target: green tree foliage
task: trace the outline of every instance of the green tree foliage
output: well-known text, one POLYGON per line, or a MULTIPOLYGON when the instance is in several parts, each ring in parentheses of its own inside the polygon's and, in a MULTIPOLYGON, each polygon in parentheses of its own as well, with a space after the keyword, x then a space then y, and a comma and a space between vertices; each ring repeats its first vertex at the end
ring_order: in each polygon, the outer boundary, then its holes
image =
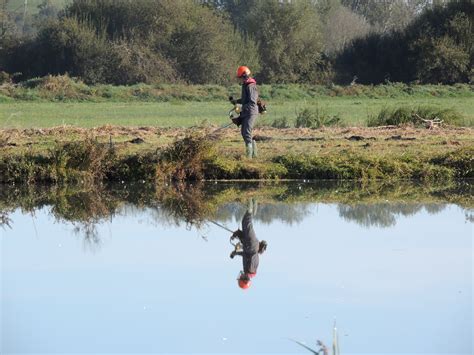
POLYGON ((335 66, 338 74, 338 82, 349 82, 356 76, 361 83, 380 83, 388 80, 405 82, 418 81, 422 83, 442 83, 469 82, 472 78, 472 69, 474 62, 473 42, 474 38, 474 3, 469 0, 451 1, 444 5, 427 8, 418 18, 402 31, 397 31, 386 33, 373 33, 364 38, 355 40, 337 57, 335 66))
POLYGON ((468 82, 474 62, 474 3, 469 0, 465 0, 450 3, 445 6, 437 6, 428 10, 407 29, 407 37, 409 42, 414 64, 416 68, 416 79, 426 83, 443 83, 468 82))
POLYGON ((45 73, 40 74, 52 73, 57 74, 66 72, 73 76, 81 77, 90 82, 100 82, 106 79, 106 74, 108 46, 103 36, 97 35, 93 28, 87 26, 73 18, 66 18, 52 22, 41 30, 38 35, 36 44, 40 55, 37 59, 45 73))
POLYGON ((257 40, 261 64, 264 69, 259 76, 264 82, 316 82, 320 74, 319 71, 322 60, 323 47, 320 18, 312 1, 308 0, 290 1, 266 0, 223 0, 221 6, 228 12, 236 27, 243 33, 257 40))
POLYGON ((387 33, 394 30, 402 30, 425 8, 431 4, 431 0, 347 0, 340 0, 341 4, 352 10, 354 12, 362 16, 372 25, 374 30, 378 32, 387 33))
MULTIPOLYGON (((165 74, 163 78, 157 78, 153 75, 148 75, 149 81, 175 81, 179 79, 192 83, 225 83, 232 79, 232 74, 240 60, 244 59, 237 49, 245 46, 247 50, 247 63, 258 69, 258 59, 255 45, 249 41, 242 38, 239 33, 234 31, 230 22, 224 15, 215 13, 212 9, 201 5, 191 0, 174 1, 164 0, 157 2, 150 1, 112 0, 75 0, 68 9, 68 16, 73 16, 83 21, 90 21, 98 32, 104 31, 110 41, 128 43, 129 47, 141 47, 143 52, 147 53, 150 60, 155 56, 165 74)), ((130 62, 125 50, 126 57, 122 62, 130 62)), ((155 70, 146 70, 150 74, 155 70)), ((154 66, 148 62, 148 67, 154 66)))
POLYGON ((24 11, 6 11, 9 0, 0 1, 0 69, 10 73, 21 72, 17 80, 48 74, 67 74, 79 77, 88 83, 134 84, 139 82, 152 83, 166 83, 227 84, 234 78, 237 65, 248 65, 259 81, 267 83, 348 83, 355 80, 360 83, 375 84, 390 81, 433 83, 473 82, 474 4, 472 0, 399 0, 158 0, 71 0, 63 11, 58 11, 52 0, 37 1, 37 11, 26 16, 24 11))
POLYGON ((49 73, 58 74, 68 73, 73 76, 79 76, 89 83, 104 82, 119 84, 128 84, 140 82, 170 82, 183 81, 202 84, 209 83, 226 83, 233 79, 234 70, 239 63, 244 61, 257 70, 259 66, 256 46, 250 39, 246 39, 236 32, 227 17, 199 4, 192 0, 173 1, 169 0, 155 1, 107 0, 74 0, 59 20, 46 23, 35 38, 22 45, 17 45, 11 58, 34 56, 44 58, 31 66, 21 60, 10 61, 10 68, 23 73, 25 78, 49 73))

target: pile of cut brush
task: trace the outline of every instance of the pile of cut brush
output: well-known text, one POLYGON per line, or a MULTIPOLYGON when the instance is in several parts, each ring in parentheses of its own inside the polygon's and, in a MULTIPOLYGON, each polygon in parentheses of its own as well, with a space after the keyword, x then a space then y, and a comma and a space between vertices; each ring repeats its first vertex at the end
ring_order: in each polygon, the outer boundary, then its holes
POLYGON ((188 134, 185 138, 176 141, 160 153, 158 160, 157 179, 161 180, 188 181, 203 180, 205 175, 205 167, 206 163, 215 157, 215 143, 201 134, 188 134))

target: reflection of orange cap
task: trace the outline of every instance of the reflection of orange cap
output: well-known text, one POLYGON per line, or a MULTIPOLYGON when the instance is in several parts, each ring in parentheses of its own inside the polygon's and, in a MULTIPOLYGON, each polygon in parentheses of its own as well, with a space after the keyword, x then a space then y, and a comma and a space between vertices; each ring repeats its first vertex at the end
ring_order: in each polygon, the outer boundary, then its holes
POLYGON ((255 277, 256 275, 256 273, 248 273, 247 275, 251 278, 255 277))
POLYGON ((242 289, 246 289, 250 288, 251 284, 251 282, 252 281, 248 280, 239 279, 238 282, 239 287, 242 289))

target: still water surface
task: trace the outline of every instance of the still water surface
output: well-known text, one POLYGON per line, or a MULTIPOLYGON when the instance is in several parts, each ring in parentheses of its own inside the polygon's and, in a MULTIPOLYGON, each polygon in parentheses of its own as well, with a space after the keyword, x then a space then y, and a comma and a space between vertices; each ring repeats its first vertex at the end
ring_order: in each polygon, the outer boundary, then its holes
POLYGON ((1 339, 0 354, 32 353, 310 353, 289 339, 295 339, 315 349, 318 338, 330 348, 333 341, 333 324, 336 319, 340 354, 387 353, 473 354, 472 213, 464 207, 448 203, 418 204, 387 200, 375 203, 356 202, 349 203, 260 201, 255 195, 253 200, 228 201, 216 207, 212 220, 232 230, 239 228, 246 211, 250 213, 256 238, 267 241, 269 248, 260 256, 257 274, 248 290, 239 289, 236 281, 242 268, 242 257, 229 258, 233 248, 229 241, 230 233, 209 220, 194 225, 170 218, 162 205, 120 204, 111 215, 95 219, 93 225, 57 217, 58 206, 46 204, 28 212, 22 207, 9 212, 9 225, 1 227, 1 339))

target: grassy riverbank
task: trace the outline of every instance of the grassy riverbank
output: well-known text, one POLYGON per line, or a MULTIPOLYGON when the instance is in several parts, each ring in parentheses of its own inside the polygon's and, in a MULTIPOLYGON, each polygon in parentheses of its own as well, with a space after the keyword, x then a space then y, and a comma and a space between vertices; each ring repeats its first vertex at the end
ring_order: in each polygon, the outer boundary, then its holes
POLYGON ((447 128, 430 130, 410 127, 398 128, 369 128, 277 129, 264 127, 254 130, 259 150, 259 158, 251 160, 243 156, 244 147, 238 129, 201 128, 187 129, 145 127, 133 128, 108 126, 94 129, 66 127, 48 129, 0 130, 0 160, 1 182, 8 183, 41 182, 58 183, 88 181, 100 182, 141 180, 154 182, 167 181, 255 179, 352 179, 365 181, 410 179, 429 180, 445 180, 474 177, 474 157, 473 128, 447 128))

